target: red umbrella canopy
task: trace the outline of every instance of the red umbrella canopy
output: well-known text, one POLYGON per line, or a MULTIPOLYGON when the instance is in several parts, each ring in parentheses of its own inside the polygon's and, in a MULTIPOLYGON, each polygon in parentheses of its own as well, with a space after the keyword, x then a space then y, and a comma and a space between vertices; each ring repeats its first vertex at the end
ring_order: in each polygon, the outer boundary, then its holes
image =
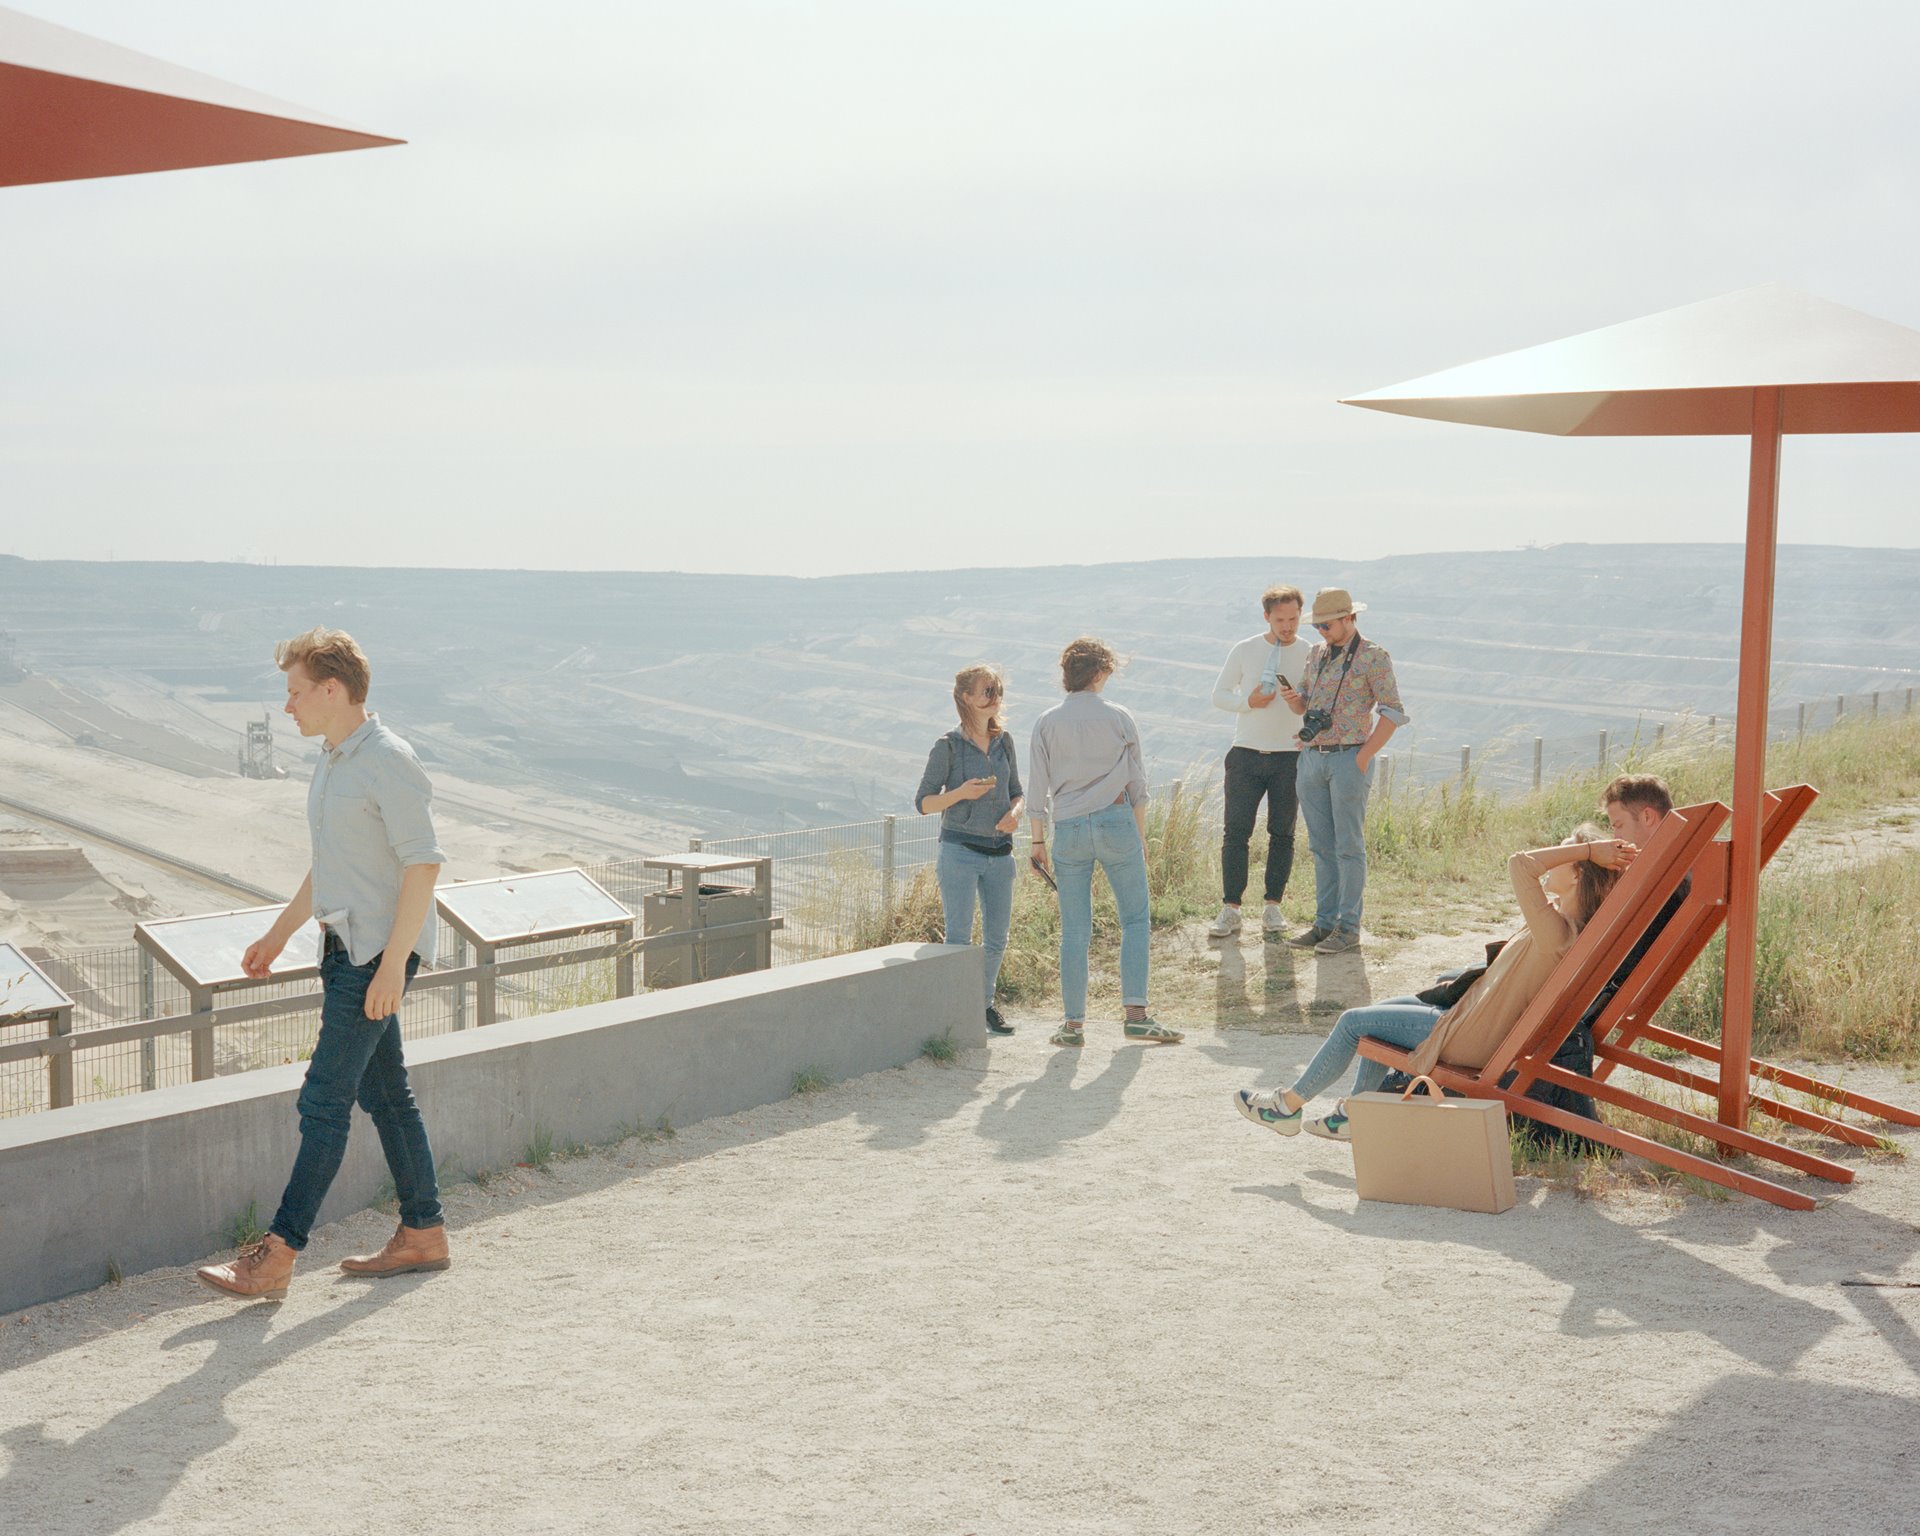
POLYGON ((1760 387, 1782 389, 1782 432, 1808 434, 1920 431, 1920 333, 1780 285, 1767 285, 1516 351, 1350 398, 1343 403, 1407 415, 1564 436, 1747 435, 1753 430, 1753 391, 1760 387))
POLYGON ((323 153, 396 144, 404 141, 359 130, 333 119, 13 11, 0 7, 0 186, 71 180, 323 153))

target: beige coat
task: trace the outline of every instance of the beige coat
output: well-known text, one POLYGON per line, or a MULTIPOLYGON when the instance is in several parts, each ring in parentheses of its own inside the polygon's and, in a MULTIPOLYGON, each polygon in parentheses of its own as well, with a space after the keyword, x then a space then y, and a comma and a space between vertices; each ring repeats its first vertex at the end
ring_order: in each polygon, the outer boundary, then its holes
POLYGON ((1413 1052, 1407 1069, 1415 1075, 1429 1071, 1440 1059, 1459 1067, 1476 1068, 1484 1065, 1544 984, 1577 935, 1572 923, 1547 896, 1539 880, 1548 867, 1536 855, 1542 851, 1517 853, 1509 859, 1509 875, 1527 925, 1501 950, 1489 970, 1459 1003, 1442 1015, 1432 1033, 1413 1052))

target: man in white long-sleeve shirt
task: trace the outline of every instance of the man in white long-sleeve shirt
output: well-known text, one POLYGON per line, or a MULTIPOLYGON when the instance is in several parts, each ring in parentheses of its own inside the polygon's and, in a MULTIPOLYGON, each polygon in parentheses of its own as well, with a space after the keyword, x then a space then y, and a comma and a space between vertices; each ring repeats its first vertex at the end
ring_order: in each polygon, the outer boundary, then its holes
POLYGON ((1311 646, 1298 635, 1304 600, 1301 590, 1290 585, 1274 585, 1261 596, 1267 629, 1234 645, 1213 690, 1213 705, 1236 716, 1234 739, 1225 759, 1225 809, 1221 855, 1223 906, 1208 935, 1224 939, 1241 931, 1241 905, 1248 878, 1249 845, 1262 799, 1267 803, 1268 846, 1264 877, 1263 931, 1277 936, 1284 932, 1280 909, 1292 868, 1297 810, 1298 716, 1276 702, 1280 688, 1299 685, 1311 646))

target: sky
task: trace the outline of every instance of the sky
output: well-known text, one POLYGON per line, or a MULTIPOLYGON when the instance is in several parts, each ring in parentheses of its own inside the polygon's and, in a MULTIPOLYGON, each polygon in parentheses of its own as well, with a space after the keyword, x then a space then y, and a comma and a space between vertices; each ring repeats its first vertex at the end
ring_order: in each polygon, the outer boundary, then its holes
MULTIPOLYGON (((14 0, 35 15, 410 142, 401 148, 0 191, 0 552, 30 557, 813 574, 1262 554, 1340 559, 1568 541, 1737 541, 1744 529, 1743 440, 1566 440, 1412 420, 1339 406, 1340 396, 1772 280, 1920 329, 1914 146, 1920 139, 1920 8, 1909 4, 1627 3, 1587 10, 1523 3, 1319 5, 1057 0, 779 4, 728 0, 295 6, 189 0, 14 0)), ((1913 547, 1920 438, 1790 438, 1782 465, 1782 541, 1913 547)))

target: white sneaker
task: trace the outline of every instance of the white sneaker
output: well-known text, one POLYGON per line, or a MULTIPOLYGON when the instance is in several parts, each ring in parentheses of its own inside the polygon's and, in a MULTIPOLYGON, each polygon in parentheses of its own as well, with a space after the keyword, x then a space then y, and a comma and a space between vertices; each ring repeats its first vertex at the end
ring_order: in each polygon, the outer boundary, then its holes
POLYGON ((1223 905, 1221 912, 1207 931, 1209 938, 1227 938, 1239 934, 1242 924, 1242 916, 1239 908, 1231 905, 1223 905))
POLYGON ((1262 922, 1262 932, 1268 935, 1279 936, 1286 932, 1280 906, 1276 903, 1267 903, 1264 908, 1262 922))

